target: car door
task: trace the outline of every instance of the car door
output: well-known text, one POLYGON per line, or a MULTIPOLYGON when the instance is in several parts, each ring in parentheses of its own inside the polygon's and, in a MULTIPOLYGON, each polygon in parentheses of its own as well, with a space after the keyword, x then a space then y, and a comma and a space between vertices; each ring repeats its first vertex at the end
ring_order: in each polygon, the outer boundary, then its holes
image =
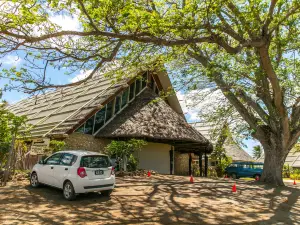
POLYGON ((54 181, 53 176, 54 168, 59 165, 59 162, 62 155, 62 153, 56 153, 49 157, 45 160, 45 164, 41 167, 38 174, 40 182, 46 184, 54 186, 54 181))
POLYGON ((61 158, 59 165, 55 166, 53 173, 53 176, 54 186, 59 188, 63 188, 63 183, 70 171, 70 169, 72 165, 76 161, 77 157, 75 155, 68 153, 64 153, 61 158))

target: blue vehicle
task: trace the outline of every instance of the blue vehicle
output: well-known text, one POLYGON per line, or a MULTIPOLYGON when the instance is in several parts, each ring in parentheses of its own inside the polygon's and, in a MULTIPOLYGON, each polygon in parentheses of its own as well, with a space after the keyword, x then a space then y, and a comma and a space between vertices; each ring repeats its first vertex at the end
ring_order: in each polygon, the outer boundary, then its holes
POLYGON ((234 179, 238 179, 241 177, 251 177, 259 180, 263 171, 263 163, 255 162, 234 162, 228 166, 225 170, 226 174, 234 179))

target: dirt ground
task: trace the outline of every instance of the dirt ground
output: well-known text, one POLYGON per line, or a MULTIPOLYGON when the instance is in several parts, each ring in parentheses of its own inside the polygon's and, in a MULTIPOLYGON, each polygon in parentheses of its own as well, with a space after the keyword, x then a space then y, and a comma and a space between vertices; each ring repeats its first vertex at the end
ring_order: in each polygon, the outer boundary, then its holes
POLYGON ((300 200, 298 200, 300 193, 299 187, 288 183, 286 187, 277 188, 266 186, 255 181, 237 180, 237 193, 232 193, 231 188, 234 181, 226 179, 195 178, 195 183, 189 183, 189 178, 181 176, 167 176, 158 175, 149 177, 126 177, 117 179, 117 186, 110 199, 96 193, 92 193, 78 196, 76 201, 69 202, 63 199, 61 190, 48 187, 43 187, 36 189, 31 188, 28 181, 11 182, 8 186, 0 188, 0 224, 300 224, 300 200))

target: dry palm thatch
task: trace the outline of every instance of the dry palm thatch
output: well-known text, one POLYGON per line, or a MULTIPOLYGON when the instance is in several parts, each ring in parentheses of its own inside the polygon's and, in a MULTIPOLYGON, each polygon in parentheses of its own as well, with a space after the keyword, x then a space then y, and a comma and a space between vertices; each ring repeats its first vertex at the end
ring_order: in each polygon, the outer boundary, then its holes
POLYGON ((176 147, 184 147, 189 152, 193 148, 195 152, 200 151, 212 152, 212 146, 208 140, 185 121, 183 117, 177 114, 165 101, 161 99, 148 88, 142 93, 107 126, 102 129, 97 135, 97 137, 126 139, 133 138, 142 138, 150 141, 166 143, 172 144, 176 147))

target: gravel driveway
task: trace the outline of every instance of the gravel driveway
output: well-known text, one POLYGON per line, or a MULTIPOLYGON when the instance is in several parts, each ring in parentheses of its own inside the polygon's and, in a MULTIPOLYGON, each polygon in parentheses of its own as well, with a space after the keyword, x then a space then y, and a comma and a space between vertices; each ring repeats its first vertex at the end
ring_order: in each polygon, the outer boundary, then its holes
POLYGON ((237 193, 232 193, 231 188, 233 184, 233 180, 221 179, 195 178, 195 183, 191 184, 188 177, 178 176, 167 176, 158 175, 149 177, 126 177, 117 179, 117 187, 110 198, 104 197, 96 193, 92 193, 78 196, 76 201, 70 202, 63 199, 61 191, 50 187, 43 187, 36 189, 31 188, 28 181, 21 181, 11 182, 5 187, 0 187, 0 224, 300 224, 300 203, 298 199, 300 192, 297 186, 290 185, 286 187, 276 188, 258 183, 254 181, 237 181, 237 193))

